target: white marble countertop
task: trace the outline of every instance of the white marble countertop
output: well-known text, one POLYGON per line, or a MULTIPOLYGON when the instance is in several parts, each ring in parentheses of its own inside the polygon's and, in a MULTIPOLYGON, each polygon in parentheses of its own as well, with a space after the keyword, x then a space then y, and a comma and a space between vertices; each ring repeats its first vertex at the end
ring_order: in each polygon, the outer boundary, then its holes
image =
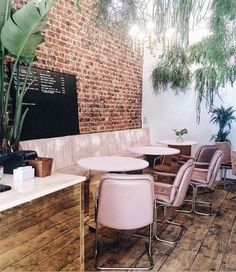
POLYGON ((70 175, 69 174, 53 173, 52 175, 42 178, 36 177, 33 179, 22 181, 13 181, 13 175, 6 175, 4 174, 2 179, 0 183, 2 184, 9 185, 13 188, 8 191, 0 193, 0 212, 16 206, 49 194, 63 189, 76 184, 83 182, 86 178, 82 176, 70 175))

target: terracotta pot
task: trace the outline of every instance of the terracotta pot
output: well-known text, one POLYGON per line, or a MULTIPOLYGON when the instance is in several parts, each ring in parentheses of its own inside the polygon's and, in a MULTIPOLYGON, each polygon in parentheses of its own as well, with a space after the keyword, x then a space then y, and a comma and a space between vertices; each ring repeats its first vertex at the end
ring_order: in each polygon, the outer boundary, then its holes
POLYGON ((222 151, 223 155, 222 164, 227 164, 231 163, 231 148, 228 142, 216 142, 215 144, 217 145, 220 151, 222 151))
POLYGON ((236 150, 234 150, 231 152, 232 166, 232 174, 235 175, 236 175, 236 150))

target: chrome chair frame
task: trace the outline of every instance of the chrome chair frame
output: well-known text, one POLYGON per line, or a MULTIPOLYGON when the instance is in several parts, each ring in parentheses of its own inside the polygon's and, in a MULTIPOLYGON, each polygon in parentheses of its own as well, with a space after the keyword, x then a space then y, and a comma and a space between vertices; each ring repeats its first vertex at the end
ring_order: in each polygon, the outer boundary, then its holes
MULTIPOLYGON (((155 218, 154 222, 159 222, 159 223, 168 224, 179 227, 180 231, 176 239, 175 240, 171 240, 163 239, 157 235, 157 228, 155 224, 155 228, 153 232, 156 239, 162 242, 164 242, 170 244, 174 244, 178 243, 180 239, 186 230, 185 226, 179 223, 173 221, 169 219, 167 214, 168 208, 169 207, 171 207, 177 204, 175 204, 179 197, 179 193, 181 193, 176 185, 172 184, 168 184, 168 188, 172 188, 171 191, 173 190, 174 192, 174 198, 169 203, 156 198, 156 210, 160 207, 164 207, 163 214, 163 220, 159 221, 157 221, 157 218, 155 218)), ((185 163, 187 166, 184 173, 186 173, 186 171, 190 166, 193 172, 193 160, 189 161, 185 163)), ((176 177, 177 176, 179 172, 177 174, 167 174, 163 172, 159 174, 166 176, 176 177)), ((189 178, 186 189, 188 189, 187 188, 189 184, 191 175, 189 178)), ((182 174, 182 180, 183 178, 183 172, 182 174)), ((180 181, 179 185, 179 187, 181 183, 180 181)), ((184 167, 183 165, 181 168, 184 167)), ((181 171, 181 170, 182 169, 178 170, 181 171)))
MULTIPOLYGON (((164 204, 158 203, 158 205, 156 201, 156 210, 157 212, 158 208, 163 207, 163 220, 157 220, 157 218, 154 222, 162 223, 163 224, 167 224, 179 227, 181 228, 180 232, 176 239, 172 241, 171 240, 163 239, 158 236, 156 232, 157 228, 158 227, 154 226, 155 230, 153 231, 154 235, 155 238, 159 241, 164 242, 170 244, 174 244, 178 243, 182 236, 186 230, 186 227, 183 225, 179 223, 173 221, 168 218, 168 206, 166 206, 166 204, 162 203, 164 204)), ((174 188, 176 192, 176 196, 178 192, 178 188, 176 186, 172 185, 169 185, 174 188)), ((155 226, 155 223, 154 224, 155 226)))
MULTIPOLYGON (((191 203, 192 207, 190 210, 178 209, 176 211, 184 213, 190 213, 194 212, 196 214, 206 216, 210 216, 215 214, 213 210, 213 208, 212 203, 205 201, 201 201, 197 200, 198 190, 200 188, 205 188, 209 189, 209 187, 207 186, 211 181, 213 173, 215 169, 211 170, 209 169, 195 168, 194 171, 207 172, 211 173, 210 174, 210 177, 208 182, 205 183, 207 184, 201 183, 201 184, 197 182, 192 181, 190 184, 192 187, 192 199, 190 200, 186 200, 183 202, 191 203), (210 207, 210 211, 209 213, 205 212, 200 212, 202 211, 197 210, 197 205, 195 204, 203 204, 210 207)), ((219 155, 218 159, 220 163, 223 155, 221 151, 217 150, 219 151, 216 151, 219 155)), ((215 182, 215 180, 213 180, 213 185, 215 182)), ((220 169, 220 165, 218 165, 219 167, 220 169)), ((218 160, 216 163, 217 164, 218 160)))

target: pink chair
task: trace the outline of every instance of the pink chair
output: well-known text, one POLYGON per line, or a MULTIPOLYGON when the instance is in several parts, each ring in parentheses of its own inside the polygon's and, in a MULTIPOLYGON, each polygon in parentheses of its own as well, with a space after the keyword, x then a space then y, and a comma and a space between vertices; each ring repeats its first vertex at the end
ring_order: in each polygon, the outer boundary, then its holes
MULTIPOLYGON (((215 152, 220 149, 216 146, 218 145, 203 145, 201 146, 200 146, 196 152, 196 153, 193 159, 194 159, 195 163, 195 167, 198 168, 208 168, 211 160, 215 152)), ((181 164, 181 159, 185 159, 185 163, 187 159, 191 159, 190 157, 182 155, 180 155, 179 163, 180 162, 181 164)))
POLYGON ((167 216, 167 207, 179 207, 183 202, 185 198, 187 190, 189 186, 191 179, 194 167, 194 163, 193 158, 184 164, 179 170, 174 180, 173 184, 168 184, 159 182, 155 182, 154 185, 156 204, 156 208, 164 206, 164 220, 160 223, 171 224, 182 228, 176 240, 172 241, 163 239, 158 236, 155 229, 155 236, 157 240, 168 243, 172 244, 176 244, 180 239, 185 230, 184 226, 178 223, 169 220, 167 216))
MULTIPOLYGON (((203 145, 198 148, 198 149, 194 157, 194 158, 184 155, 179 155, 178 160, 175 161, 171 160, 171 156, 167 156, 167 158, 160 164, 153 167, 154 169, 153 173, 157 175, 158 177, 161 176, 165 176, 174 177, 180 168, 186 161, 190 159, 194 159, 195 163, 195 167, 200 168, 208 168, 209 165, 212 158, 214 154, 218 149, 219 148, 215 145, 203 145), (169 163, 165 162, 169 159, 169 163)), ((173 155, 172 158, 174 157, 173 155)))
POLYGON ((153 178, 149 175, 143 175, 109 174, 105 174, 101 179, 100 185, 98 191, 96 201, 96 239, 95 262, 95 267, 98 269, 119 270, 133 269, 150 270, 153 266, 152 251, 151 247, 152 237, 152 228, 154 217, 155 202, 154 193, 154 185, 153 178), (148 253, 150 264, 150 266, 141 268, 127 267, 105 268, 98 265, 98 239, 99 233, 98 224, 119 230, 126 230, 137 229, 149 225, 149 234, 148 253))
POLYGON ((185 200, 186 202, 190 202, 192 205, 191 210, 179 210, 180 212, 184 212, 189 213, 193 212, 200 215, 212 215, 212 204, 208 202, 200 201, 196 201, 198 192, 199 187, 200 188, 207 188, 213 190, 216 184, 216 179, 220 168, 223 155, 221 151, 217 150, 214 154, 207 169, 203 168, 194 168, 193 174, 192 176, 190 185, 191 185, 193 189, 192 200, 185 200), (209 205, 211 210, 210 213, 204 213, 197 210, 196 204, 202 204, 209 205))

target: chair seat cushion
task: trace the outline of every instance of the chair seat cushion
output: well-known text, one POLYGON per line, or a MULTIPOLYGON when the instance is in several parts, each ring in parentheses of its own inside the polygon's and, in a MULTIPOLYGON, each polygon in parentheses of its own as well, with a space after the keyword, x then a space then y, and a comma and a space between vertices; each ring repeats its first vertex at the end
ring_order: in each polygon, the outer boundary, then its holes
POLYGON ((191 180, 191 183, 197 184, 199 183, 203 184, 207 184, 206 179, 207 181, 207 177, 208 171, 198 171, 194 170, 193 173, 191 180))
POLYGON ((154 188, 155 198, 157 203, 161 203, 170 204, 170 198, 171 186, 172 185, 163 183, 157 182, 154 183, 154 188))
POLYGON ((153 168, 159 172, 171 173, 176 174, 180 168, 182 166, 177 165, 173 165, 171 166, 163 164, 158 164, 160 165, 157 165, 153 168))

